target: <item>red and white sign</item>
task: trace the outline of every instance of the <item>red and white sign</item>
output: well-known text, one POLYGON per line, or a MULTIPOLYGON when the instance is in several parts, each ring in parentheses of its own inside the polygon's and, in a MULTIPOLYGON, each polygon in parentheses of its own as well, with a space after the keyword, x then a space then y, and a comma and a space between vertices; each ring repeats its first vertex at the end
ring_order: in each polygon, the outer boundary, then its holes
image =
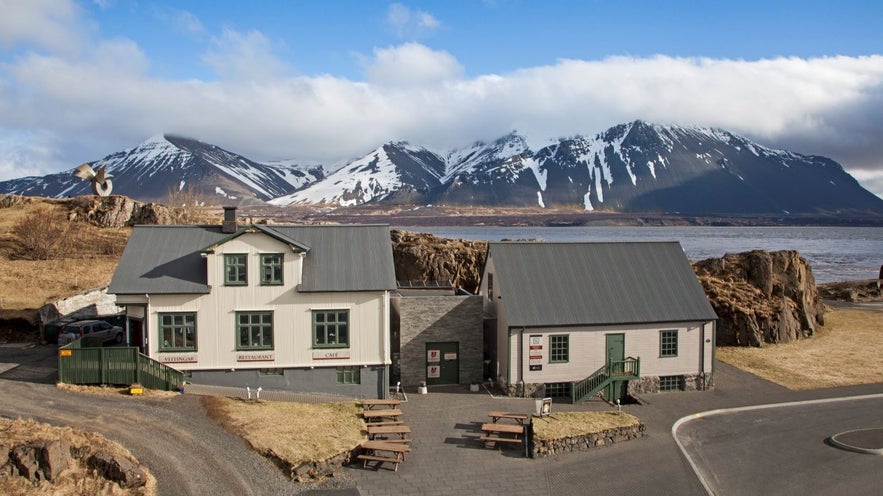
POLYGON ((440 378, 440 366, 437 365, 427 366, 427 378, 431 379, 435 379, 440 378))
POLYGON ((427 350, 427 362, 430 363, 435 363, 440 362, 441 354, 440 350, 435 349, 437 350, 429 349, 431 350, 427 350))
POLYGON ((448 361, 451 360, 456 360, 457 358, 457 353, 455 352, 447 352, 445 353, 444 354, 444 360, 448 361))

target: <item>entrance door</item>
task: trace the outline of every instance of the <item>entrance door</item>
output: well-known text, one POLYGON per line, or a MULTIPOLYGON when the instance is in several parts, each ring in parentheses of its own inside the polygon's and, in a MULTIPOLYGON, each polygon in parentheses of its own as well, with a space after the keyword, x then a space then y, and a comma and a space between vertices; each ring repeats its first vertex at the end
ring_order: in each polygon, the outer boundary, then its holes
POLYGON ((144 340, 143 337, 143 323, 141 319, 130 317, 128 317, 129 337, 129 342, 128 346, 138 347, 141 353, 146 353, 144 340))
POLYGON ((459 342, 436 342, 436 343, 426 343, 426 378, 428 385, 454 384, 459 384, 459 342))
MULTIPOLYGON (((624 349, 624 334, 606 334, 607 353, 606 358, 608 364, 613 361, 620 361, 625 358, 624 349)), ((609 401, 624 400, 627 394, 627 381, 623 381, 611 380, 605 395, 609 401)))

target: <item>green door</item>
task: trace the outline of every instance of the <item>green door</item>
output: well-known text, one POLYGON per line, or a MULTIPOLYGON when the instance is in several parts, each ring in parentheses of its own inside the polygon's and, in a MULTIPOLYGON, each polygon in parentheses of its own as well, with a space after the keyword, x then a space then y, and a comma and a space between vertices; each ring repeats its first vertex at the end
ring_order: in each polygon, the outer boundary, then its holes
MULTIPOLYGON (((606 340, 607 352, 606 359, 608 364, 613 361, 620 361, 625 358, 624 349, 624 334, 606 334, 606 340)), ((605 395, 609 401, 624 400, 627 393, 626 385, 628 381, 621 381, 611 380, 608 387, 605 395)))
POLYGON ((428 385, 454 384, 459 384, 459 342, 436 342, 436 343, 426 343, 426 378, 428 385))

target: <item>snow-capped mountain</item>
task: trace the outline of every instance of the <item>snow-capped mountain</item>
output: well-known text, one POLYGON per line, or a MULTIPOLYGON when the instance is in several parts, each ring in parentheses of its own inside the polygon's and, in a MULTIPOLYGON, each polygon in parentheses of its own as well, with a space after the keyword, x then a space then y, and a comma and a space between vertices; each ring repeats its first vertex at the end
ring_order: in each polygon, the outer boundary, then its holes
POLYGON ((378 148, 362 158, 354 161, 332 173, 324 179, 313 184, 302 190, 273 200, 269 203, 278 205, 301 204, 329 204, 339 206, 351 206, 370 202, 391 201, 406 203, 418 203, 430 195, 433 190, 441 186, 440 179, 445 171, 445 161, 439 156, 425 148, 411 146, 403 142, 391 142, 378 148))
MULTIPOLYGON (((824 214, 845 213, 883 215, 883 200, 861 187, 858 182, 833 160, 764 147, 748 139, 720 129, 649 124, 639 121, 618 125, 592 137, 578 135, 532 145, 525 136, 513 132, 492 142, 477 142, 464 148, 438 153, 404 142, 389 142, 361 158, 329 168, 313 162, 280 162, 258 163, 204 142, 169 135, 154 137, 132 149, 107 156, 91 165, 107 164, 107 172, 113 174, 114 192, 145 201, 165 201, 169 191, 191 187, 218 203, 266 200, 275 205, 316 204, 337 207, 384 203, 507 206, 560 207, 623 212, 677 212, 696 215, 785 214, 824 214)), ((66 172, 40 177, 31 177, 0 182, 0 192, 55 197, 89 194, 91 185, 66 172)))
POLYGON ((726 214, 863 212, 883 215, 883 200, 861 187, 840 165, 830 159, 771 149, 721 129, 656 125, 638 121, 613 127, 593 137, 573 136, 532 151, 525 137, 514 132, 491 143, 479 143, 441 155, 400 143, 394 145, 402 154, 381 156, 391 143, 344 169, 293 194, 273 201, 277 205, 292 203, 323 203, 343 206, 372 202, 402 202, 429 204, 562 207, 625 212, 678 212, 688 214, 726 214), (414 167, 408 150, 420 150, 420 164, 432 164, 429 178, 412 184, 402 172, 414 167), (438 185, 430 177, 438 175, 438 185))
MULTIPOLYGON (((159 135, 150 138, 136 147, 112 154, 89 164, 95 167, 105 163, 108 174, 113 174, 113 193, 129 196, 144 201, 166 201, 170 191, 190 189, 204 196, 207 200, 246 201, 255 199, 264 201, 284 195, 324 177, 324 169, 316 164, 299 166, 283 163, 262 164, 210 144, 187 138, 170 135, 159 135)), ((51 197, 60 197, 90 194, 90 184, 73 176, 71 170, 42 177, 30 177, 0 182, 0 192, 51 197)))

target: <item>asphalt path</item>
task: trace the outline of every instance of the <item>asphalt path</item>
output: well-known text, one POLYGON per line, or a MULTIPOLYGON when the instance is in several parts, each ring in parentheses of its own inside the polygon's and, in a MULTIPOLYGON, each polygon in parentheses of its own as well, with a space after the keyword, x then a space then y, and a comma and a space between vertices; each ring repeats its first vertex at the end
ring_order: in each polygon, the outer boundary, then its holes
POLYGON ((824 494, 877 495, 883 486, 883 456, 848 451, 831 445, 828 440, 832 435, 851 430, 883 427, 883 394, 847 399, 805 401, 781 405, 767 405, 710 412, 691 416, 673 431, 710 493, 724 495, 749 495, 766 494, 789 495, 824 494))

